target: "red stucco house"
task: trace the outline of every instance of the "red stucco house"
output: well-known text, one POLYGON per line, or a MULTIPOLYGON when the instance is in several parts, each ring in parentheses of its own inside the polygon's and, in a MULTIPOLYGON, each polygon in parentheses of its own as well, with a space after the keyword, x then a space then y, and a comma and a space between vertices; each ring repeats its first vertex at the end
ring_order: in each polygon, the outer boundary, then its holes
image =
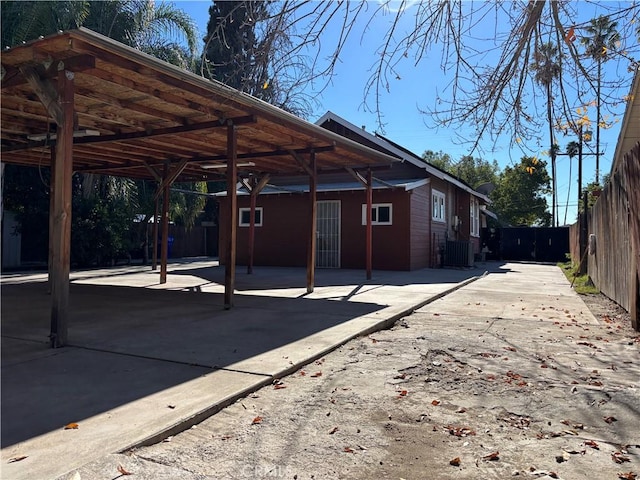
MULTIPOLYGON (((315 123, 338 134, 398 158, 398 162, 373 172, 372 237, 372 261, 374 269, 393 270, 410 270, 445 265, 470 266, 480 251, 480 231, 485 221, 489 199, 460 180, 427 163, 418 156, 380 136, 370 133, 329 112, 315 123)), ((307 255, 309 214, 309 181, 307 175, 272 177, 256 199, 253 265, 305 267, 307 255)), ((316 267, 365 269, 365 251, 366 207, 365 188, 350 172, 319 174, 317 183, 316 267)), ((243 265, 249 261, 249 244, 250 196, 246 190, 238 188, 237 263, 243 265)), ((225 193, 220 193, 222 225, 227 211, 225 193)), ((221 231, 220 245, 223 250, 226 243, 226 232, 221 231)))

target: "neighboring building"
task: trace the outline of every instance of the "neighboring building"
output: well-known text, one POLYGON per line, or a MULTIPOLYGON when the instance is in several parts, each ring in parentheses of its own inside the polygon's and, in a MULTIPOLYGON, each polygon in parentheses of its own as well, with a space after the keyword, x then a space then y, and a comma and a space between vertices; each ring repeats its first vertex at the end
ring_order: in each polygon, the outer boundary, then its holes
MULTIPOLYGON (((373 171, 372 262, 374 270, 410 270, 443 265, 470 266, 480 251, 480 229, 484 225, 488 198, 462 181, 427 163, 423 159, 388 140, 359 128, 329 111, 316 124, 347 138, 400 159, 390 167, 373 171)), ((364 185, 348 172, 318 175, 317 198, 317 236, 316 263, 317 267, 365 269, 366 198, 364 185)), ((274 177, 258 196, 256 206, 254 264, 276 266, 306 266, 309 211, 309 193, 308 176, 295 177, 274 177)), ((249 194, 242 189, 238 189, 239 227, 237 235, 237 264, 247 264, 249 257, 249 194)), ((226 216, 226 193, 220 193, 221 217, 226 216)), ((220 257, 226 243, 225 232, 221 230, 220 257)))

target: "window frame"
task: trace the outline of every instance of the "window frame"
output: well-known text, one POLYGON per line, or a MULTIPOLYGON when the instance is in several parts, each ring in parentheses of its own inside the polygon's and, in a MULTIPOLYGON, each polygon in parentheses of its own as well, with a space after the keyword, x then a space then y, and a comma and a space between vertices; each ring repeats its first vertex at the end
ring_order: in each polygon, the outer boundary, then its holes
MULTIPOLYGON (((392 203, 375 203, 371 205, 372 211, 372 225, 386 225, 388 226, 393 225, 393 207, 392 203), (389 222, 381 222, 378 220, 379 216, 379 208, 389 208, 389 222)), ((362 204, 362 225, 367 225, 367 204, 362 204)))
POLYGON ((443 223, 446 223, 446 195, 442 192, 433 188, 432 191, 431 207, 432 213, 432 221, 443 223), (436 215, 435 205, 438 205, 438 214, 436 215), (441 200, 441 202, 438 201, 441 200))
MULTIPOLYGON (((238 227, 250 227, 250 222, 251 208, 247 207, 240 207, 238 214, 238 227), (243 213, 248 213, 249 222, 243 222, 243 213)), ((255 221, 255 227, 259 227, 263 226, 263 217, 264 219, 263 211, 263 207, 255 207, 255 214, 259 214, 259 222, 255 221)))
POLYGON ((474 237, 480 237, 480 207, 478 199, 472 196, 470 203, 470 235, 474 237))

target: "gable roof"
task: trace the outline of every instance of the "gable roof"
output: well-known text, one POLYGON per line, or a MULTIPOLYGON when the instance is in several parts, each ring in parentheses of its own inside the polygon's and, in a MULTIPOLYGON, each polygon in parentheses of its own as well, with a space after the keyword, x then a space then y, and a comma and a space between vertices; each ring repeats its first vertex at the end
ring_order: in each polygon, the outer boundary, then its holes
POLYGON ((486 203, 491 203, 488 197, 482 193, 478 192, 461 180, 427 162, 419 156, 378 134, 373 135, 365 130, 358 127, 341 117, 330 111, 328 111, 315 123, 321 126, 329 121, 333 121, 354 132, 358 135, 382 149, 383 152, 396 156, 403 162, 407 162, 419 168, 423 169, 430 175, 450 183, 482 200, 486 203))
POLYGON ((39 39, 2 51, 1 108, 2 162, 34 166, 49 166, 56 127, 51 111, 59 108, 57 86, 59 74, 73 79, 75 131, 84 138, 73 138, 73 169, 77 172, 98 173, 129 177, 155 179, 166 163, 175 166, 176 182, 222 178, 226 170, 227 152, 227 125, 236 125, 239 172, 302 175, 305 171, 297 157, 315 151, 318 171, 334 171, 349 167, 389 165, 398 159, 336 134, 219 82, 201 77, 87 29, 82 28, 39 39))
POLYGON ((636 71, 629 94, 629 99, 626 108, 612 163, 611 174, 615 171, 618 163, 640 140, 640 66, 636 71))

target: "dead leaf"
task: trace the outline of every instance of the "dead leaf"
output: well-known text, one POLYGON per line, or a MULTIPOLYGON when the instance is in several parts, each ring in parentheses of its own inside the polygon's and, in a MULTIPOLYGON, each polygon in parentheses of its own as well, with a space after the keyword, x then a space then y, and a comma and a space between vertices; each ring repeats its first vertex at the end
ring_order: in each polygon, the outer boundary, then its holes
POLYGON ((406 377, 406 373, 402 373, 402 374, 397 375, 393 378, 396 379, 405 379, 406 377))
POLYGON ((617 474, 619 479, 626 480, 636 480, 637 478, 637 474, 631 471, 626 473, 620 472, 617 474))
POLYGON ((307 373, 303 370, 301 370, 300 373, 301 376, 305 376, 306 374, 307 373))
POLYGON ((29 457, 26 455, 20 455, 9 459, 7 463, 13 463, 21 461, 29 457))
POLYGON ((284 389, 288 387, 281 382, 280 382, 274 385, 274 389, 278 390, 279 389, 284 389))
POLYGON ((346 453, 355 453, 355 451, 349 447, 344 447, 343 451, 346 453))
POLYGON ((626 456, 624 456, 621 451, 620 453, 619 451, 612 454, 611 453, 612 460, 616 463, 621 464, 625 462, 630 462, 630 458, 626 456))
POLYGON ((549 477, 550 477, 554 479, 558 479, 559 478, 557 473, 552 471, 551 471, 548 473, 549 477))
POLYGON ((482 457, 484 461, 485 460, 490 461, 495 461, 499 460, 499 451, 496 451, 482 457))
POLYGON ((455 466, 460 466, 461 462, 461 459, 458 457, 457 457, 449 461, 450 465, 455 466))
POLYGON ((320 371, 316 372, 310 376, 314 378, 322 376, 322 372, 320 371))
POLYGON ((77 429, 79 428, 79 424, 75 423, 70 423, 64 426, 64 428, 65 430, 70 429, 77 429))
POLYGON ((120 474, 125 476, 132 475, 132 473, 126 470, 120 465, 118 465, 117 469, 120 474))
POLYGON ((258 424, 262 423, 263 419, 263 417, 259 416, 257 416, 253 419, 252 424, 258 424))
POLYGON ((617 419, 616 418, 612 416, 607 416, 609 417, 603 417, 604 421, 609 424, 610 424, 617 421, 617 419))
POLYGON ((378 342, 378 340, 374 338, 371 338, 373 344, 379 343, 378 342))
POLYGON ((408 393, 408 391, 406 390, 402 390, 401 392, 400 390, 398 397, 403 397, 407 395, 408 393))
POLYGON ((598 450, 599 450, 599 446, 596 441, 590 440, 588 440, 584 442, 585 445, 595 449, 598 450))
POLYGON ((508 346, 510 347, 502 347, 506 350, 514 352, 518 351, 515 349, 517 348, 512 347, 508 346))
POLYGON ((331 435, 333 435, 335 433, 340 429, 337 426, 333 428, 329 433, 331 435))
POLYGON ((434 406, 438 406, 441 402, 438 400, 434 400, 430 403, 434 406))

